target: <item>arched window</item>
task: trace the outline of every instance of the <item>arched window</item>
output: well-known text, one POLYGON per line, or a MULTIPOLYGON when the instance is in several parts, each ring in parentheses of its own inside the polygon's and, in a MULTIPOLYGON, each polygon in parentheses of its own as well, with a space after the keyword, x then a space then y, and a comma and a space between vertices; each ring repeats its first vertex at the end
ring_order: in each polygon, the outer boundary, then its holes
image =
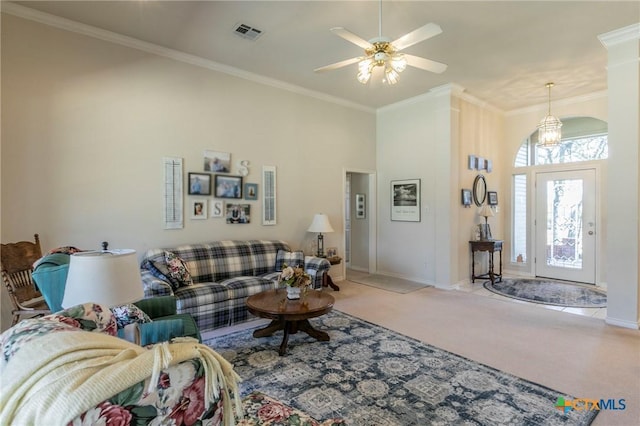
POLYGON ((522 167, 539 165, 569 163, 604 159, 608 158, 608 132, 607 123, 601 120, 589 117, 563 119, 562 133, 563 133, 562 143, 556 146, 548 147, 542 147, 537 145, 538 134, 537 130, 527 138, 523 142, 516 156, 514 164, 515 167, 522 167))

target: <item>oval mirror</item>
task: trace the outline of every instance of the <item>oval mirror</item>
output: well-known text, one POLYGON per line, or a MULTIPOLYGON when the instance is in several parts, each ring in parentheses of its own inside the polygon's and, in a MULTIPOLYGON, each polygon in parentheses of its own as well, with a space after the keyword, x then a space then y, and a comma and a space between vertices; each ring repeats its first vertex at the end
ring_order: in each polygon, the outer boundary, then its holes
POLYGON ((479 207, 483 205, 485 201, 487 193, 486 182, 485 177, 481 174, 476 176, 474 180, 473 189, 473 195, 474 203, 479 207))

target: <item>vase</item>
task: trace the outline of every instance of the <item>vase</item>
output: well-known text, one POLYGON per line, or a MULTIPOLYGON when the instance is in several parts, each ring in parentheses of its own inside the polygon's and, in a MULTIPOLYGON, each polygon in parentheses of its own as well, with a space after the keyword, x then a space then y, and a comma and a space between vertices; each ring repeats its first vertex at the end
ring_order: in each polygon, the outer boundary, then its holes
POLYGON ((286 287, 287 293, 287 297, 288 299, 293 300, 300 299, 301 288, 299 287, 294 287, 288 286, 286 287))

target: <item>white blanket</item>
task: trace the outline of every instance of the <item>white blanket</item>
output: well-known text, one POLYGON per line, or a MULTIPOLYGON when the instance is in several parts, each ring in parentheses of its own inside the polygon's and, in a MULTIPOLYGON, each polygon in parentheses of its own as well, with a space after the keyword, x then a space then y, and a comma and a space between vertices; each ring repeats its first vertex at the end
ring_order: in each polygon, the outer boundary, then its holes
POLYGON ((65 425, 76 417, 114 395, 150 377, 152 386, 156 383, 161 370, 189 359, 200 359, 204 367, 206 383, 205 393, 206 407, 223 391, 224 425, 235 425, 234 414, 241 416, 241 403, 237 386, 239 378, 227 361, 207 346, 199 344, 195 340, 160 344, 149 350, 113 336, 82 331, 53 333, 41 337, 24 345, 4 367, 1 378, 0 407, 0 425, 25 425, 56 424, 65 425))

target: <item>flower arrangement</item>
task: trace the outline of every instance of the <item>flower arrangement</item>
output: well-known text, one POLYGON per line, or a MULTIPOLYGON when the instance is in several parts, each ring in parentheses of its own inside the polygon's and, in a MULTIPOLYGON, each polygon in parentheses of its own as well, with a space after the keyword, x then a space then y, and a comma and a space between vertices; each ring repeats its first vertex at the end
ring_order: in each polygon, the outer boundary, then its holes
POLYGON ((294 267, 288 266, 285 263, 283 269, 278 278, 278 284, 283 283, 290 287, 305 287, 311 285, 311 279, 310 275, 306 273, 302 267, 298 266, 294 267))

